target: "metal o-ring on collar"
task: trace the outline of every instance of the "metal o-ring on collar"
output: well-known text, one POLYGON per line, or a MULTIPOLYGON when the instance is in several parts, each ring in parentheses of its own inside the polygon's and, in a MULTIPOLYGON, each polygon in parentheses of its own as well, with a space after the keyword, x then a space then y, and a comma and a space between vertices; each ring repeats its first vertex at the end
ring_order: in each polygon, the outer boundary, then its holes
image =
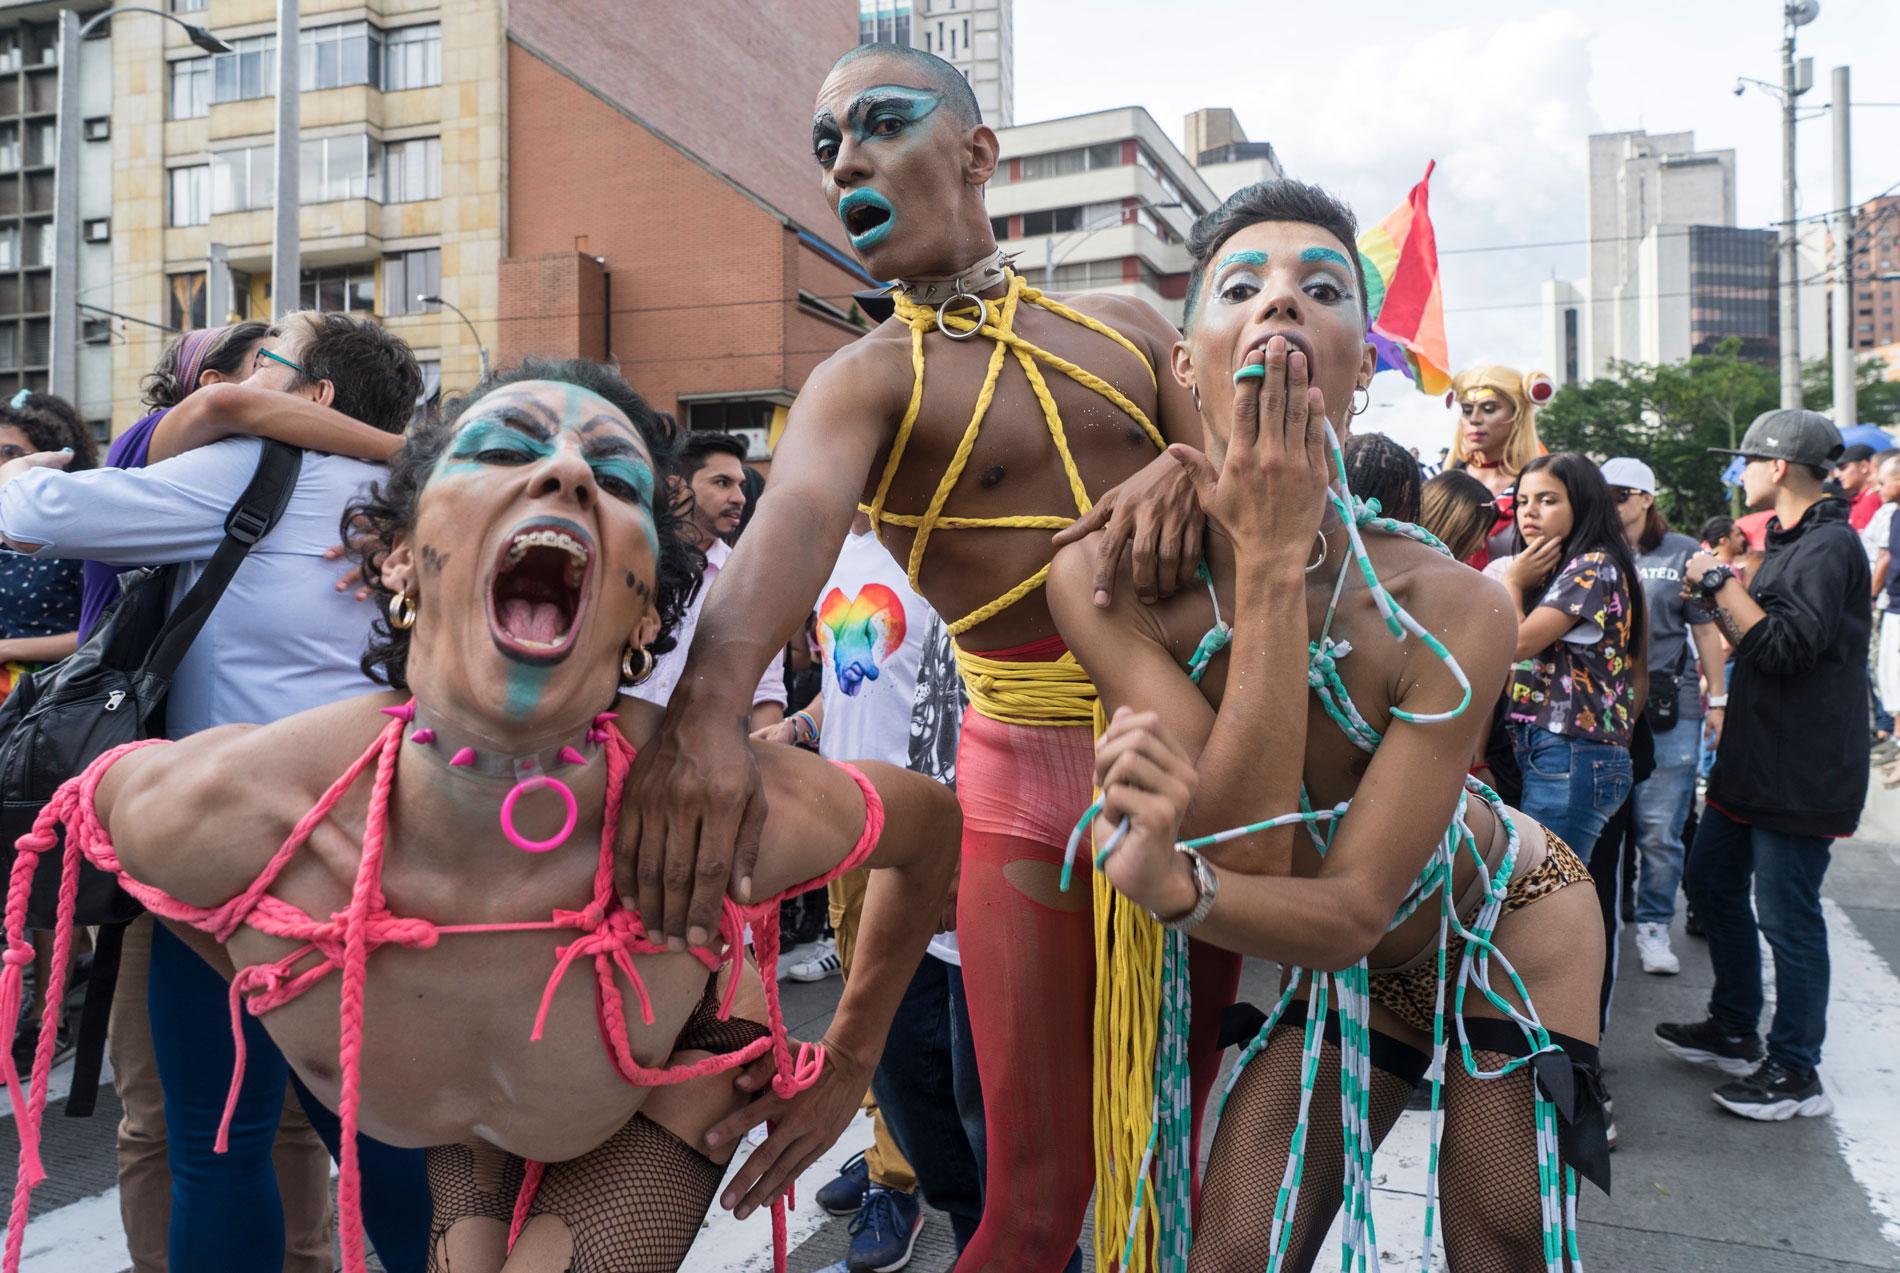
POLYGON ((987 302, 980 296, 966 292, 958 292, 947 299, 938 306, 936 313, 936 324, 939 331, 952 341, 961 341, 969 339, 978 334, 989 321, 987 302), (958 332, 950 330, 945 321, 946 310, 964 298, 976 303, 979 309, 979 317, 977 323, 966 331, 958 332))

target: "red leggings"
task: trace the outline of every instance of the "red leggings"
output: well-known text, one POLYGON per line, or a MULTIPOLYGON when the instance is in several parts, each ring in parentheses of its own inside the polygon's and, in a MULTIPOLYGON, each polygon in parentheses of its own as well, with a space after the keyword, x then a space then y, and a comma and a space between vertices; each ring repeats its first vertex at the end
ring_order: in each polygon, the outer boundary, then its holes
MULTIPOLYGON (((980 1227, 957 1265, 957 1272, 1061 1273, 1079 1236, 1093 1187, 1092 1066, 1094 943, 1086 864, 1080 865, 1071 888, 1085 903, 1075 911, 1058 910, 1032 900, 1004 875, 1006 864, 1023 860, 1059 864, 1068 832, 1091 801, 1092 740, 1086 727, 1032 728, 1003 725, 972 713, 965 718, 957 781, 965 812, 958 931, 987 1127, 986 1207, 980 1227)), ((1197 1164, 1200 1114, 1218 1073, 1218 1014, 1236 996, 1240 957, 1201 943, 1190 944, 1193 988, 1190 1046, 1197 1164)))

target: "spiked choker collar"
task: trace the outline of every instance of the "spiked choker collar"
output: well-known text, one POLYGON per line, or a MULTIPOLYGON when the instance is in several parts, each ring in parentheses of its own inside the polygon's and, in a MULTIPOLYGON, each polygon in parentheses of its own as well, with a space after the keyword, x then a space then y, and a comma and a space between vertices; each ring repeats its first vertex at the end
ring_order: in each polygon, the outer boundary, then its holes
POLYGON ((1013 256, 998 248, 954 275, 945 277, 924 277, 898 280, 897 286, 913 303, 935 307, 958 297, 975 297, 1005 281, 1013 256))

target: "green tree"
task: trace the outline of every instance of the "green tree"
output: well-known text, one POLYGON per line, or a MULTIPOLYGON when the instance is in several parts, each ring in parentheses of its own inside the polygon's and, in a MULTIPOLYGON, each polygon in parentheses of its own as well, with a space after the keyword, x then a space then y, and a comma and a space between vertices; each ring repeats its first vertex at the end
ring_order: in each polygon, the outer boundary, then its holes
MULTIPOLYGON (((1900 424, 1900 381, 1885 380, 1886 364, 1881 359, 1861 359, 1857 365, 1856 403, 1858 420, 1847 423, 1867 423, 1890 427, 1900 424)), ((1803 404, 1811 409, 1830 413, 1833 405, 1832 378, 1832 360, 1830 356, 1810 360, 1803 365, 1803 404)))
POLYGON ((1776 406, 1779 398, 1776 370, 1741 359, 1739 340, 1729 339, 1712 352, 1671 364, 1613 363, 1607 377, 1562 388, 1538 417, 1539 435, 1552 450, 1578 450, 1600 461, 1615 455, 1632 455, 1647 461, 1658 477, 1657 503, 1670 523, 1693 534, 1710 515, 1741 512, 1739 492, 1726 492, 1719 478, 1728 461, 1708 452, 1711 447, 1734 448, 1755 416, 1776 406))

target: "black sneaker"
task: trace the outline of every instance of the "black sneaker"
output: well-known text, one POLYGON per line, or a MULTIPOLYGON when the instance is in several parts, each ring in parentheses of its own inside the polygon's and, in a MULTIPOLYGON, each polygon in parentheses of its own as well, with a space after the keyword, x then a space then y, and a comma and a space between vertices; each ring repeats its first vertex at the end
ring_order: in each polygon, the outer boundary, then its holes
POLYGON ((1660 1047, 1677 1058, 1694 1063, 1710 1065, 1734 1076, 1748 1075, 1761 1063, 1766 1052, 1758 1034, 1737 1035, 1728 1033, 1711 1020, 1692 1023, 1660 1023, 1653 1032, 1660 1047))
POLYGON ((1685 919, 1685 932, 1687 936, 1700 939, 1706 939, 1706 931, 1695 914, 1695 910, 1691 907, 1686 910, 1685 919))
POLYGON ((1815 1117, 1831 1113, 1833 1107, 1814 1070, 1797 1071, 1770 1057, 1749 1075, 1718 1088, 1712 1095, 1717 1104, 1735 1114, 1760 1121, 1785 1121, 1794 1117, 1815 1117))

